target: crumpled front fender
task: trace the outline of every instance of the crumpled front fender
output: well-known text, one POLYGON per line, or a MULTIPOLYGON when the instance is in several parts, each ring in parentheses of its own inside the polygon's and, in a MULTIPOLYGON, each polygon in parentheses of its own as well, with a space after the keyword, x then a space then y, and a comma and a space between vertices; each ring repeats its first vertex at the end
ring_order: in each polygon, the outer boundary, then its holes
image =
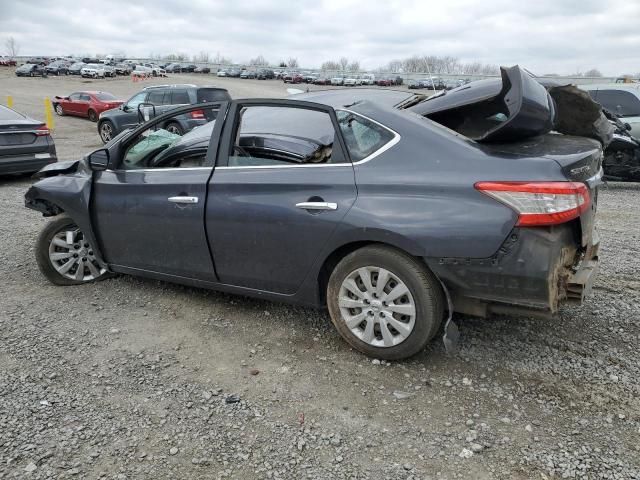
MULTIPOLYGON (((63 166, 59 169, 51 169, 45 168, 40 171, 45 177, 33 185, 25 194, 25 207, 42 212, 45 217, 58 215, 64 213, 73 220, 94 247, 95 255, 100 264, 106 268, 106 264, 101 254, 100 244, 94 233, 90 213, 90 205, 92 182, 92 172, 81 162, 75 161, 76 165, 73 167, 76 171, 72 173, 60 174, 63 170, 72 171, 72 165, 63 166), (45 176, 48 172, 54 176, 45 176)), ((75 163, 73 162, 59 162, 63 163, 75 163)))

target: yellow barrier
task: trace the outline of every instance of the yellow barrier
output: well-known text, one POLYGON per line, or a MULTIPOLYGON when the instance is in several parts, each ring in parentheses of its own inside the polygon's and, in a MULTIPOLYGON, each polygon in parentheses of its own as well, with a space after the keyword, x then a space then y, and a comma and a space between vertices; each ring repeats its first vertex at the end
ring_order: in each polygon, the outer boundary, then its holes
POLYGON ((45 96, 44 103, 45 107, 45 111, 46 123, 49 130, 53 130, 54 126, 52 110, 51 102, 49 98, 45 96))
POLYGON ((7 105, 9 108, 13 108, 13 97, 9 95, 6 97, 7 105))

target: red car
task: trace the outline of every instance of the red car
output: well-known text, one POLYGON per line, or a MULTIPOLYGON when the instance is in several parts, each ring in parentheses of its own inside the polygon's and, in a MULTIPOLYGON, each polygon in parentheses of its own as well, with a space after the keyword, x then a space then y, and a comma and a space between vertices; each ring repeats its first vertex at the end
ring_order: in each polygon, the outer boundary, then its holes
POLYGON ((17 64, 18 63, 14 60, 7 57, 1 56, 0 57, 0 66, 16 66, 17 64))
POLYGON ((295 84, 304 82, 304 78, 301 74, 296 72, 292 72, 284 76, 283 79, 284 83, 290 83, 295 84))
POLYGON ((379 86, 391 86, 395 83, 390 79, 386 78, 381 78, 376 81, 376 84, 379 86))
POLYGON ((123 102, 110 93, 98 91, 83 91, 81 92, 76 92, 68 96, 56 96, 52 101, 53 108, 58 115, 72 115, 86 117, 93 122, 97 121, 100 114, 105 111, 119 107, 123 102))

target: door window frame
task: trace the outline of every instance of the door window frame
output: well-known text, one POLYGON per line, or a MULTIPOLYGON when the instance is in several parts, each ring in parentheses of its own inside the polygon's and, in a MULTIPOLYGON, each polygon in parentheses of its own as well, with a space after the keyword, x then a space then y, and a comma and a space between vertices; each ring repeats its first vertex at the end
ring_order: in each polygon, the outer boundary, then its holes
POLYGON ((211 170, 216 163, 218 155, 218 150, 221 134, 227 114, 229 106, 229 102, 211 102, 194 105, 190 105, 173 109, 146 122, 136 127, 132 132, 119 142, 113 145, 109 149, 110 159, 117 159, 117 164, 112 165, 111 162, 107 171, 114 172, 155 172, 200 170, 204 169, 211 170), (218 112, 205 157, 204 165, 200 167, 165 167, 142 169, 129 169, 121 168, 123 159, 128 147, 133 141, 137 137, 143 132, 165 121, 170 118, 197 110, 209 109, 213 109, 217 108, 218 112))
MULTIPOLYGON (((352 162, 337 119, 334 108, 327 105, 312 102, 297 100, 267 99, 250 99, 231 102, 218 148, 219 150, 214 168, 228 169, 307 168, 352 166, 352 162), (338 163, 321 163, 270 165, 244 166, 229 166, 228 163, 240 125, 238 121, 240 112, 244 107, 268 107, 295 108, 315 111, 328 114, 332 123, 337 140, 345 161, 338 163)), ((332 148, 337 148, 334 144, 332 148)))

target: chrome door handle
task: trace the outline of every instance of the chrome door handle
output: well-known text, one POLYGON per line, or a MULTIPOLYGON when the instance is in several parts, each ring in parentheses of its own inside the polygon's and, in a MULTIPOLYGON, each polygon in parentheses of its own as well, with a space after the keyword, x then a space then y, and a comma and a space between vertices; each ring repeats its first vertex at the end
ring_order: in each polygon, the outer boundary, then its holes
POLYGON ((323 202, 302 202, 296 204, 296 207, 306 210, 337 210, 338 206, 337 203, 323 202))
POLYGON ((198 203, 198 197, 184 196, 175 196, 173 197, 169 197, 167 201, 180 204, 194 204, 198 203))

